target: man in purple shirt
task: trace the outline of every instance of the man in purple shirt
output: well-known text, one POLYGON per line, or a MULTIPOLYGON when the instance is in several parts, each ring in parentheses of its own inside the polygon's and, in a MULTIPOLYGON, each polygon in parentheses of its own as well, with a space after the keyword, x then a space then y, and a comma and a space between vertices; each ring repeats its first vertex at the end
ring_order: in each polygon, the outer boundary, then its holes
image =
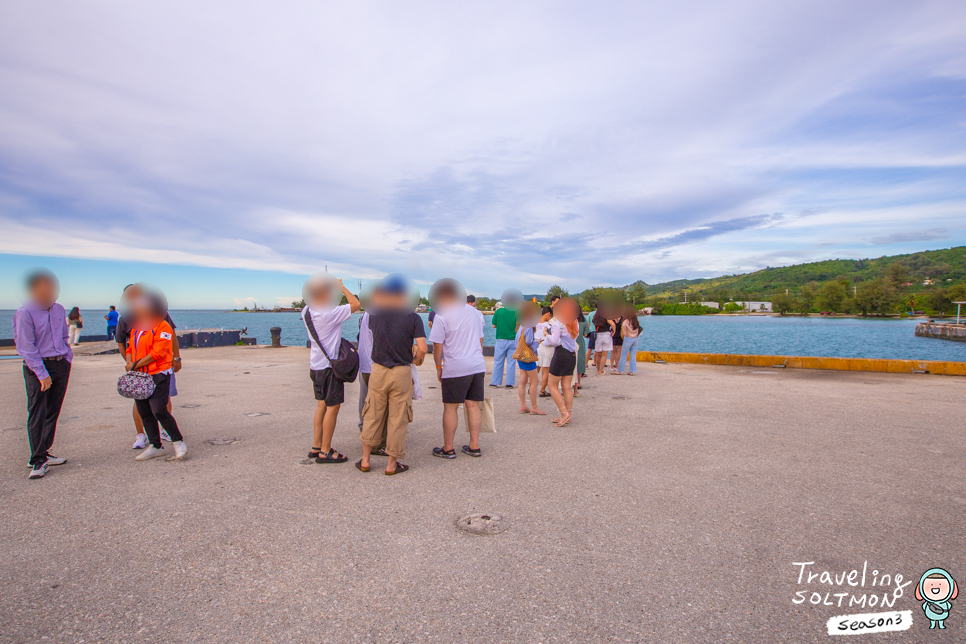
POLYGON ((42 478, 50 465, 62 465, 67 460, 48 453, 55 437, 56 426, 68 385, 71 367, 72 353, 68 340, 69 334, 65 308, 55 302, 59 294, 59 284, 53 273, 42 269, 28 276, 27 285, 30 301, 15 312, 12 322, 17 351, 24 361, 23 369, 28 401, 28 434, 31 451, 29 478, 42 478))

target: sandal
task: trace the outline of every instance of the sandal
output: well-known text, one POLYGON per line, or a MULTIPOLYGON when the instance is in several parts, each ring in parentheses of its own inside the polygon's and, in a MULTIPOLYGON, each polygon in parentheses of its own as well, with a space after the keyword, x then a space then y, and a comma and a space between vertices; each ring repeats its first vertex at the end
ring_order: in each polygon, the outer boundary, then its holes
POLYGON ((464 445, 461 451, 465 454, 475 457, 479 457, 482 456, 482 451, 478 448, 474 450, 469 447, 469 445, 464 445))
POLYGON ((450 459, 456 459, 456 454, 455 449, 448 450, 448 451, 441 447, 435 447, 432 452, 433 456, 450 459))
POLYGON ((544 391, 539 393, 538 397, 551 397, 551 394, 548 392, 544 391))
POLYGON ((572 415, 567 415, 566 418, 562 417, 554 420, 554 424, 558 427, 562 427, 570 423, 572 419, 572 415))
POLYGON ((308 454, 308 458, 313 459, 319 457, 321 452, 321 448, 317 449, 313 447, 308 454))
POLYGON ((406 472, 410 469, 410 467, 397 461, 395 470, 391 472, 387 471, 386 470, 385 475, 390 476, 406 472))
POLYGON ((355 463, 355 467, 362 472, 368 472, 370 471, 370 467, 363 467, 362 465, 362 461, 361 459, 355 463))
POLYGON ((323 456, 321 452, 315 460, 315 462, 320 464, 331 463, 343 463, 348 461, 348 457, 339 453, 333 448, 323 456))
POLYGON ((542 410, 537 409, 539 410, 531 410, 530 413, 531 415, 544 416, 548 414, 542 410))

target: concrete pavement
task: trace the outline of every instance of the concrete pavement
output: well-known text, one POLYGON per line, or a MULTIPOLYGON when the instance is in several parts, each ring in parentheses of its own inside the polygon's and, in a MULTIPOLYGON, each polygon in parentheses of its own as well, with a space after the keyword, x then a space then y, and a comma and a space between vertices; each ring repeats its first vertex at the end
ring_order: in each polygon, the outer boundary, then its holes
POLYGON ((0 359, 0 642, 826 642, 826 619, 879 609, 809 603, 843 587, 799 582, 797 562, 815 562, 808 570, 839 572, 856 569, 890 575, 889 586, 846 589, 853 595, 894 594, 897 573, 908 582, 893 609, 913 611, 911 631, 856 638, 860 641, 962 641, 966 630, 966 596, 954 602, 947 630, 930 632, 912 592, 922 571, 940 565, 966 583, 966 445, 964 438, 966 378, 643 363, 638 377, 591 376, 576 403, 574 424, 558 430, 545 418, 519 415, 516 391, 486 389, 495 400, 498 434, 482 436, 483 458, 433 459, 430 448, 441 443, 439 394, 430 360, 420 369, 426 398, 416 403, 406 462, 414 469, 403 476, 383 477, 379 458, 369 474, 357 472, 356 385, 349 385, 334 444, 351 458, 345 465, 303 465, 311 440, 312 394, 305 349, 257 346, 186 350, 174 409, 191 452, 185 462, 134 462, 131 404, 113 391, 122 367, 119 356, 78 356, 53 452, 70 460, 39 481, 28 481, 25 399, 20 361, 0 359), (457 518, 473 513, 500 514, 508 528, 499 534, 478 537, 457 529, 457 518))

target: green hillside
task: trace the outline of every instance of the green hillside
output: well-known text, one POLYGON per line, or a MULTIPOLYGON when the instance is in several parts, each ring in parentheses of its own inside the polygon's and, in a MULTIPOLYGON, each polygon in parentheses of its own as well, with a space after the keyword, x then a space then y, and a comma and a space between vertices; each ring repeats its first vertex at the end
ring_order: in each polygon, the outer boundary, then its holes
POLYGON ((953 299, 966 299, 966 247, 960 247, 860 260, 839 259, 766 269, 747 274, 704 279, 678 280, 651 285, 639 281, 624 288, 627 293, 646 294, 649 306, 680 302, 688 293, 688 299, 724 302, 731 300, 756 300, 779 301, 782 309, 818 312, 822 310, 868 314, 900 313, 904 311, 921 310, 936 314, 956 309, 948 303, 953 299))

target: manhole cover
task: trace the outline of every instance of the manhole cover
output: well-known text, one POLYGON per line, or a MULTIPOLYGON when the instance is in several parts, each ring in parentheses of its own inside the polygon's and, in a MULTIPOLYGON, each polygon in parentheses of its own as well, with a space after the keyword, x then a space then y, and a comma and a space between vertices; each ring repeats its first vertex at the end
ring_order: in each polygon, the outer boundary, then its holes
POLYGON ((210 439, 206 442, 212 445, 229 445, 235 443, 239 441, 239 439, 232 437, 220 437, 218 438, 210 439))
POLYGON ((623 396, 617 395, 619 396, 613 396, 612 398, 615 400, 627 400, 628 398, 627 396, 623 396))
POLYGON ((464 516, 457 520, 456 525, 459 529, 470 534, 481 535, 491 535, 498 534, 504 531, 508 528, 508 523, 501 515, 490 513, 489 514, 481 513, 464 516))
POLYGON ((185 405, 180 405, 181 408, 185 408, 187 409, 194 408, 198 408, 202 406, 201 404, 183 404, 185 405))
POLYGON ((251 418, 263 416, 270 415, 269 413, 265 412, 250 412, 243 414, 243 415, 251 418))

